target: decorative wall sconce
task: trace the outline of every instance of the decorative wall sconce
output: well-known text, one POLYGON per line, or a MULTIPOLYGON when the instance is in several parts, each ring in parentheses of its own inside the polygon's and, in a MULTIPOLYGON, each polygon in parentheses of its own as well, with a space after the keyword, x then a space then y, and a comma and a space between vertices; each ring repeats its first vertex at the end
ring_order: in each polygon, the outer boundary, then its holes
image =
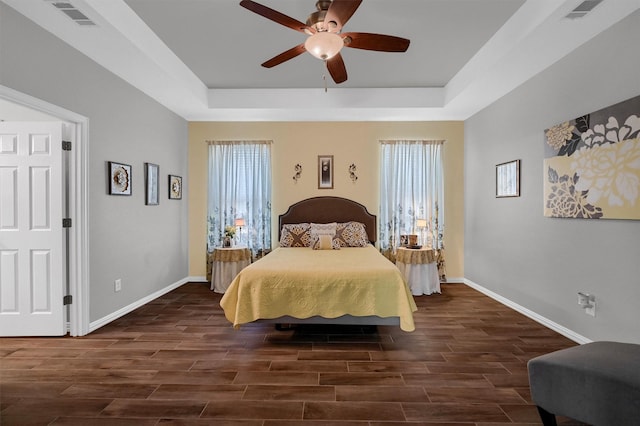
POLYGON ((295 174, 293 177, 293 181, 294 180, 296 184, 298 180, 301 177, 302 167, 299 163, 294 166, 295 174))
POLYGON ((358 177, 355 173, 356 171, 356 166, 353 162, 349 167, 349 173, 350 177, 354 184, 357 181, 358 177))

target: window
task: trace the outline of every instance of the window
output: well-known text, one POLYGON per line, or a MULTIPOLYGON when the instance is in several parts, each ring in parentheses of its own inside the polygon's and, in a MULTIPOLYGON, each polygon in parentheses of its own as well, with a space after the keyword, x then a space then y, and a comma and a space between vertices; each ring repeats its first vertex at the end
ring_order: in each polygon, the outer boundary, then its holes
POLYGON ((271 248, 271 141, 209 141, 208 223, 208 251, 221 246, 226 227, 235 225, 237 219, 244 219, 244 227, 236 229, 235 239, 237 244, 248 246, 255 255, 271 248))
POLYGON ((392 260, 395 249, 400 244, 400 235, 416 234, 420 245, 430 246, 438 251, 440 275, 444 277, 443 239, 444 231, 444 194, 442 156, 441 151, 445 141, 411 140, 395 140, 391 141, 381 141, 381 150, 379 235, 378 239, 381 251, 392 260))

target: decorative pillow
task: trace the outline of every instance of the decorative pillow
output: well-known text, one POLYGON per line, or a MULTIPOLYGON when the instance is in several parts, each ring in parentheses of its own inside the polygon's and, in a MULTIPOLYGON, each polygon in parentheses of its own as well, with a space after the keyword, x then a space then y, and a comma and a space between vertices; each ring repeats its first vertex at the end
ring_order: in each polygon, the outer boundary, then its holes
POLYGON ((359 222, 351 222, 341 223, 337 224, 335 238, 342 247, 365 247, 370 245, 364 224, 359 222))
POLYGON ((329 235, 334 236, 336 233, 337 222, 322 224, 312 223, 310 225, 310 232, 312 237, 316 235, 329 235))
POLYGON ((311 245, 310 224, 308 223, 301 223, 297 224, 287 224, 283 225, 281 233, 280 244, 281 247, 308 247, 311 245))
POLYGON ((329 250, 333 249, 338 250, 340 249, 340 245, 338 241, 330 235, 326 234, 318 234, 312 237, 312 250, 329 250))

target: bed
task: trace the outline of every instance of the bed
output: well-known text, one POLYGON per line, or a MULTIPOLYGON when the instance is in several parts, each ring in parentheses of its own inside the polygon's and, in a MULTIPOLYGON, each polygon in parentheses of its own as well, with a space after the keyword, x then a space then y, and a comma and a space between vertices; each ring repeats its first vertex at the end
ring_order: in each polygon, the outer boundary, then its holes
POLYGON ((311 247, 279 247, 241 271, 232 282, 220 302, 226 317, 235 327, 254 322, 265 322, 279 324, 337 324, 360 325, 395 325, 406 331, 414 331, 413 313, 417 308, 404 278, 396 266, 383 256, 373 245, 376 240, 376 217, 368 212, 364 206, 354 201, 338 197, 315 197, 292 204, 286 213, 279 216, 279 230, 300 224, 363 224, 366 235, 364 243, 360 247, 343 246, 338 249, 316 250, 311 247))

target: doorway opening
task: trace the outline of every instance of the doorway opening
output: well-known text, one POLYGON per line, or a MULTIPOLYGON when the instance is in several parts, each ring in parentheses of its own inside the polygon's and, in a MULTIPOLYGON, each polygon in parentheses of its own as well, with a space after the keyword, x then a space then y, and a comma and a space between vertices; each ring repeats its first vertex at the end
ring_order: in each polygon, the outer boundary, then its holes
POLYGON ((66 251, 67 265, 66 269, 67 295, 71 297, 71 302, 68 306, 67 321, 67 330, 70 336, 82 336, 89 333, 89 273, 88 250, 88 193, 87 158, 88 130, 89 118, 4 86, 0 85, 0 121, 58 121, 64 124, 63 131, 64 139, 72 142, 71 150, 65 156, 64 166, 65 180, 68 190, 63 202, 66 207, 66 216, 72 219, 72 226, 67 230, 66 251))

